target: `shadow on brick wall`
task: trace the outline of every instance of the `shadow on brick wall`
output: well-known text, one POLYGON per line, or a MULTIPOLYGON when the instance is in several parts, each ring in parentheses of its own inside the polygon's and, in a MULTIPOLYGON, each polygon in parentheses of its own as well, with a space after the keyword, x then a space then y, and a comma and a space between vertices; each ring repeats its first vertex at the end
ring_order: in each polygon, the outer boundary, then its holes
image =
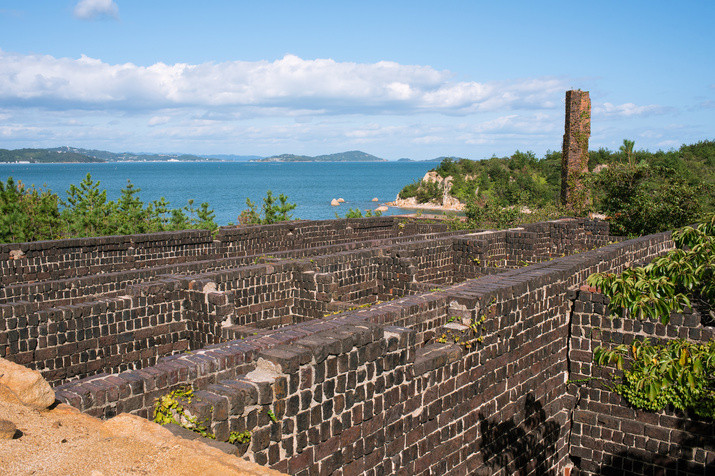
MULTIPOLYGON (((595 474, 604 476, 617 475, 635 476, 655 474, 680 475, 686 476, 715 474, 715 462, 706 463, 706 455, 703 449, 706 445, 712 448, 715 443, 707 434, 707 427, 701 436, 688 436, 681 438, 671 450, 664 448, 658 451, 629 450, 620 452, 614 455, 607 455, 608 458, 595 474)), ((685 430, 684 425, 680 424, 677 429, 685 430)))
POLYGON ((479 415, 482 440, 481 452, 485 463, 495 472, 503 469, 505 474, 513 474, 524 475, 528 474, 555 475, 556 473, 549 469, 553 464, 552 457, 556 452, 556 444, 558 440, 560 428, 558 423, 554 421, 546 421, 546 414, 541 403, 535 400, 534 394, 528 393, 524 406, 524 422, 520 425, 516 424, 514 418, 500 422, 499 419, 489 420, 482 414, 479 415))

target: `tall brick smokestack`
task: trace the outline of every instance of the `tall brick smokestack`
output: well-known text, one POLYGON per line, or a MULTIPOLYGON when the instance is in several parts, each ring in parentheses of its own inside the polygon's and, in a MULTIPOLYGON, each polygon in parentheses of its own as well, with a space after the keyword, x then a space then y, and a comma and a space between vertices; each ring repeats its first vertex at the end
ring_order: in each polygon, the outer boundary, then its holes
POLYGON ((588 91, 570 90, 566 92, 565 119, 565 132, 563 140, 562 163, 561 201, 566 209, 578 215, 583 213, 590 206, 590 199, 589 192, 584 182, 585 176, 588 172, 588 149, 590 133, 590 122, 591 105, 588 91))

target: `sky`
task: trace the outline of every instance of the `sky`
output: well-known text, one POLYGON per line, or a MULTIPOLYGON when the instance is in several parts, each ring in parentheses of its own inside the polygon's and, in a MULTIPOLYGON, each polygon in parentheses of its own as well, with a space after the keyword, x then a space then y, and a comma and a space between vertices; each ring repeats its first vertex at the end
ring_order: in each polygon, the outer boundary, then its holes
POLYGON ((114 151, 254 155, 266 156, 287 153, 317 155, 358 149, 390 160, 406 157, 420 160, 449 155, 477 159, 529 150, 539 155, 562 147, 565 90, 589 90, 592 103, 592 131, 590 147, 617 150, 624 139, 634 140, 636 149, 665 150, 715 137, 715 1, 575 1, 388 1, 98 0, 0 0, 0 148, 73 146, 114 151))

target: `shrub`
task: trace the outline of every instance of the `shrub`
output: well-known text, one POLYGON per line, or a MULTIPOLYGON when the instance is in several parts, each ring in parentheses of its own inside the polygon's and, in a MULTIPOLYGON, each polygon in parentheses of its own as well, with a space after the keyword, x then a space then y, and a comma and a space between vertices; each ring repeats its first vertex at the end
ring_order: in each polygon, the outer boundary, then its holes
POLYGON ((242 211, 238 218, 239 224, 270 224, 282 221, 288 221, 294 218, 288 213, 295 209, 297 205, 288 203, 288 197, 281 193, 278 197, 274 196, 271 190, 268 190, 261 209, 263 216, 260 215, 256 209, 256 204, 247 197, 246 202, 248 208, 242 211))
POLYGON ((614 386, 606 385, 622 396, 634 407, 656 412, 670 405, 683 411, 692 410, 696 415, 707 418, 715 419, 715 341, 699 344, 680 339, 673 340, 666 344, 651 344, 649 339, 634 341, 631 345, 621 344, 612 349, 598 347, 594 352, 594 361, 599 365, 615 364, 616 368, 623 371, 622 377, 614 375, 609 378, 619 383, 614 386))
MULTIPOLYGON (((346 214, 344 218, 363 218, 378 217, 382 216, 382 211, 376 210, 366 210, 364 216, 360 209, 356 208, 354 209, 350 208, 346 214)), ((337 213, 336 214, 336 218, 341 218, 337 213)))
POLYGON ((700 224, 696 227, 686 227, 673 233, 673 238, 677 248, 644 267, 630 268, 619 274, 609 273, 597 273, 586 279, 589 284, 598 288, 610 299, 610 308, 612 312, 622 315, 625 309, 632 318, 645 319, 658 319, 665 324, 669 322, 671 312, 680 311, 685 307, 691 305, 692 298, 703 298, 711 304, 715 304, 715 214, 708 221, 700 224))

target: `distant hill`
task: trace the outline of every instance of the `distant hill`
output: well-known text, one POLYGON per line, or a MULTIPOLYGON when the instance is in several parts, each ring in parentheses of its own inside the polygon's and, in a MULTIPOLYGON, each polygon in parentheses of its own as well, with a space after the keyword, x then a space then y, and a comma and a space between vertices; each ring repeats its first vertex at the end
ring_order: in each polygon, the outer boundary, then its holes
POLYGON ((211 161, 216 160, 190 154, 162 154, 140 153, 125 152, 117 153, 102 150, 86 149, 65 146, 47 150, 62 152, 73 152, 108 162, 136 162, 159 161, 211 161))
POLYGON ((20 149, 14 150, 0 149, 0 163, 16 163, 20 162, 37 163, 90 163, 105 162, 105 160, 99 158, 86 155, 73 150, 41 149, 20 149))
POLYGON ((326 155, 312 156, 285 154, 250 161, 252 162, 384 162, 386 160, 361 151, 349 151, 345 152, 326 155))
POLYGON ((201 156, 210 159, 215 159, 225 161, 233 161, 240 162, 257 160, 263 158, 262 156, 252 155, 243 155, 221 154, 216 154, 212 155, 203 155, 201 156))
POLYGON ((398 161, 396 162, 414 162, 414 160, 409 158, 401 158, 396 160, 398 161))
POLYGON ((117 153, 101 150, 64 146, 55 148, 41 149, 22 149, 12 150, 0 149, 0 162, 58 163, 87 163, 110 162, 190 161, 246 160, 251 160, 260 156, 226 156, 225 160, 217 156, 200 156, 189 154, 161 154, 125 152, 117 153))

